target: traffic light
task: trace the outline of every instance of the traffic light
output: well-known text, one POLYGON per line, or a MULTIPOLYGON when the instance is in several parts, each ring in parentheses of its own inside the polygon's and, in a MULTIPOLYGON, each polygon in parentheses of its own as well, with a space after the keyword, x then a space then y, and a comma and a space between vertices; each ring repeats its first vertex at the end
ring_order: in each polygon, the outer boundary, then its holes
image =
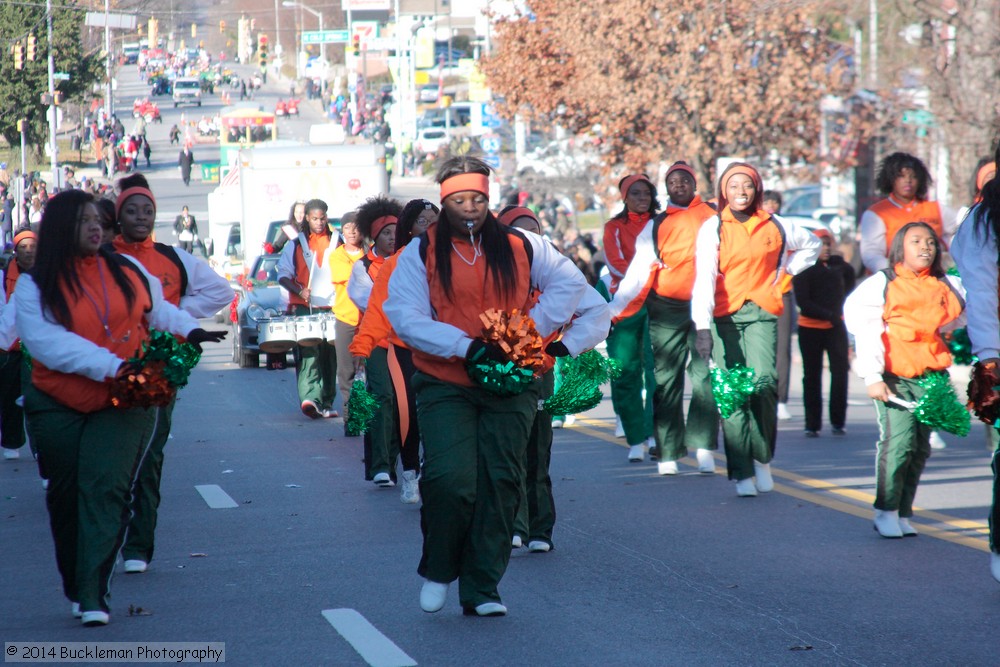
POLYGON ((37 51, 37 39, 33 34, 29 34, 27 41, 27 50, 26 54, 27 60, 32 61, 36 61, 37 51))
POLYGON ((16 70, 22 70, 24 66, 26 54, 25 51, 25 47, 21 41, 17 41, 13 47, 14 53, 14 62, 16 70))
POLYGON ((220 20, 219 23, 219 32, 220 34, 224 34, 226 24, 224 20, 220 20))
POLYGON ((352 38, 352 52, 355 57, 360 55, 360 34, 354 34, 352 38))
POLYGON ((191 38, 194 39, 197 37, 197 27, 195 23, 191 23, 191 38))
POLYGON ((21 119, 17 121, 16 126, 17 131, 20 133, 26 132, 28 128, 28 121, 25 119, 21 119))
POLYGON ((260 33, 258 35, 257 53, 259 62, 261 68, 265 68, 267 64, 268 54, 268 38, 266 34, 260 33))
POLYGON ((158 44, 158 20, 154 18, 150 18, 148 21, 147 30, 147 34, 150 48, 157 48, 158 44))

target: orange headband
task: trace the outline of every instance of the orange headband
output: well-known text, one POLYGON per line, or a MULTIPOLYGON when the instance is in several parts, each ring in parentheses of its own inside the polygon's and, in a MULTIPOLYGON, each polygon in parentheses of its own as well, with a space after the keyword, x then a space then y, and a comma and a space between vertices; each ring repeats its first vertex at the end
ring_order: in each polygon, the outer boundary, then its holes
POLYGON ((524 207, 514 207, 500 215, 498 219, 503 225, 510 226, 518 219, 522 217, 528 217, 536 221, 536 223, 539 222, 535 213, 528 208, 524 207))
POLYGON ((812 233, 819 238, 826 238, 832 241, 833 237, 830 231, 820 228, 822 229, 815 229, 812 233))
POLYGON ((376 239, 383 230, 388 226, 398 224, 398 219, 394 216, 381 216, 372 223, 371 232, 371 236, 372 240, 376 239))
POLYGON ((649 184, 651 191, 655 191, 655 185, 650 181, 648 177, 642 174, 637 174, 626 177, 622 182, 620 189, 620 193, 623 200, 626 196, 631 186, 637 182, 641 181, 649 184))
POLYGON ((759 190, 761 187, 761 181, 759 173, 753 167, 742 166, 736 166, 728 170, 724 175, 724 179, 720 185, 723 197, 725 197, 727 186, 730 179, 737 174, 742 174, 748 176, 754 184, 755 188, 759 190))
POLYGON ((480 173, 463 173, 445 179, 440 185, 440 199, 442 202, 449 196, 456 193, 461 192, 471 191, 480 193, 488 197, 489 195, 489 180, 488 176, 480 173))
POLYGON ((120 212, 126 200, 131 197, 137 195, 142 195, 148 197, 153 204, 155 214, 156 202, 155 198, 150 190, 140 186, 128 188, 121 193, 116 200, 115 209, 116 218, 120 217, 120 212))
POLYGON ((978 191, 981 191, 984 185, 995 177, 997 172, 996 164, 993 161, 981 166, 977 173, 976 186, 978 191))
POLYGON ((35 232, 29 230, 25 230, 15 235, 13 240, 13 244, 15 248, 18 246, 21 241, 28 239, 33 239, 37 240, 37 236, 35 232))

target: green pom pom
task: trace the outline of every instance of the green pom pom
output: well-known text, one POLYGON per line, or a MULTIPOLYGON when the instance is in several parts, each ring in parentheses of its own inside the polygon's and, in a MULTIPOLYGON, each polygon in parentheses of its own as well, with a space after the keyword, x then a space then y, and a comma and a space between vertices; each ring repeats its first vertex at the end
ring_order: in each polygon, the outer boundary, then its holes
POLYGON ((913 413, 918 421, 935 430, 948 432, 964 437, 969 433, 971 424, 970 414, 957 395, 946 372, 933 372, 925 375, 917 383, 926 390, 917 403, 913 413))
MULTIPOLYGON (((149 333, 149 337, 143 344, 143 359, 147 361, 160 361, 164 362, 163 374, 172 388, 183 388, 188 382, 191 371, 200 360, 201 354, 194 345, 187 343, 180 343, 172 334, 162 331, 151 329, 149 333)), ((142 361, 137 358, 128 361, 137 362, 142 361)))
POLYGON ((710 369, 712 393, 721 417, 725 419, 744 407, 750 397, 757 392, 763 382, 757 382, 755 370, 738 364, 727 371, 717 367, 710 369))
POLYGON ((506 397, 518 395, 524 391, 534 380, 534 375, 532 370, 520 367, 510 360, 505 362, 467 363, 467 372, 472 380, 479 386, 499 396, 506 397))
POLYGON ((596 407, 603 398, 600 386, 621 374, 620 362, 605 357, 595 350, 590 350, 566 361, 562 371, 560 388, 544 402, 544 408, 552 415, 567 415, 581 413, 596 407))
POLYGON ((973 365, 978 359, 971 353, 971 343, 966 328, 961 328, 950 333, 946 338, 949 349, 955 365, 973 365))
POLYGON ((356 436, 365 432, 375 418, 380 407, 379 401, 373 394, 369 392, 363 381, 356 379, 353 383, 349 400, 346 408, 348 416, 345 426, 347 436, 356 436))

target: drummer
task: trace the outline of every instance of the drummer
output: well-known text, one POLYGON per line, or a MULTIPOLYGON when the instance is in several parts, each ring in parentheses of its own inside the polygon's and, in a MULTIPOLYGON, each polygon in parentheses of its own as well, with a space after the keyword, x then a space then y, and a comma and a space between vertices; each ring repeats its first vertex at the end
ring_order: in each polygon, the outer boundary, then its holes
MULTIPOLYGON (((305 203, 305 216, 298 236, 283 247, 277 268, 280 283, 289 293, 289 314, 298 317, 330 313, 334 295, 334 290, 327 259, 328 251, 332 249, 332 232, 328 224, 328 205, 320 199, 312 199, 305 203)), ((336 389, 337 362, 334 347, 329 345, 305 346, 297 345, 295 354, 298 397, 302 413, 312 419, 338 417, 332 407, 336 389)))

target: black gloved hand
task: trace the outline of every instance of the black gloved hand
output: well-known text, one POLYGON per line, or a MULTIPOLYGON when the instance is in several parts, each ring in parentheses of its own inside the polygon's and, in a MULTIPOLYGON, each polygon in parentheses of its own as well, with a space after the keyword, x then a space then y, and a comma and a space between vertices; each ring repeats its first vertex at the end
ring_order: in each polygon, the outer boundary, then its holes
POLYGON ((697 330, 696 335, 695 350, 706 363, 710 361, 712 355, 713 343, 712 336, 710 330, 697 330))
POLYGON ((137 375, 141 373, 143 366, 141 362, 131 362, 127 361, 122 363, 119 367, 115 377, 116 380, 123 380, 130 375, 137 375))
POLYGON ((487 343, 479 339, 474 339, 467 350, 466 357, 467 364, 485 364, 493 362, 502 363, 509 361, 503 350, 493 343, 487 343))
POLYGON ((560 340, 557 340, 550 343, 546 346, 545 351, 548 355, 555 357, 561 357, 570 356, 570 352, 564 343, 560 340))
POLYGON ((200 328, 195 328, 186 337, 187 342, 191 344, 200 352, 202 352, 201 344, 207 342, 220 342, 225 339, 226 335, 228 334, 228 330, 207 331, 200 328))

